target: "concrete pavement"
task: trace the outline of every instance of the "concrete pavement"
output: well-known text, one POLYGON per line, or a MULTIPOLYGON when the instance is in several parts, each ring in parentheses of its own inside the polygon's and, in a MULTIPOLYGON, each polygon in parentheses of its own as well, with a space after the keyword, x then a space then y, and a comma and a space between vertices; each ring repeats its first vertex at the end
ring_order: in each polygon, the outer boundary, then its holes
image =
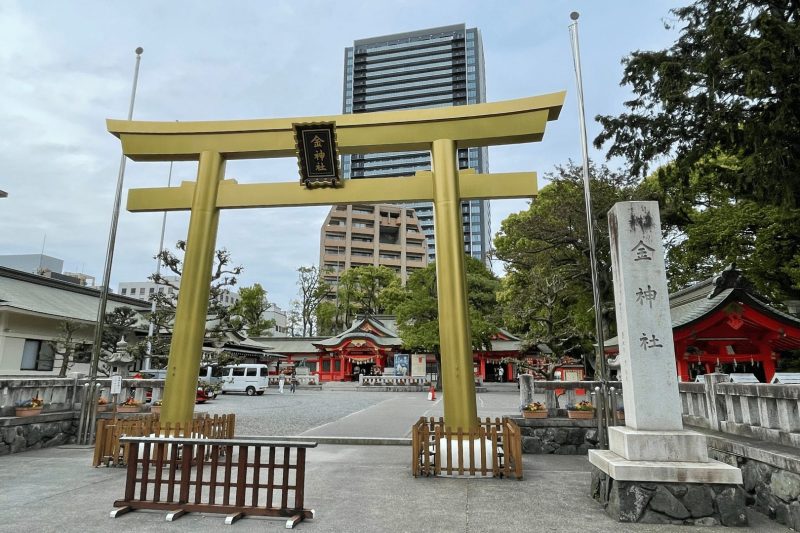
MULTIPOLYGON (((612 521, 588 495, 589 483, 588 463, 585 457, 565 456, 526 456, 523 481, 499 479, 414 479, 410 474, 410 448, 397 446, 346 446, 324 445, 308 451, 306 501, 308 507, 317 510, 317 519, 299 524, 297 530, 313 532, 485 532, 540 531, 618 533, 622 531, 649 532, 687 532, 688 528, 679 526, 625 525, 612 521)), ((112 520, 109 515, 114 500, 123 494, 125 468, 94 468, 90 467, 91 449, 66 446, 0 457, 0 532, 34 531, 38 533, 104 532, 108 531, 198 533, 227 529, 221 515, 188 514, 175 522, 167 523, 163 512, 136 511, 112 520)), ((229 527, 231 532, 242 533, 284 530, 284 521, 246 518, 229 527)), ((735 531, 757 531, 767 533, 788 530, 760 515, 753 515, 750 527, 735 531)), ((716 527, 705 530, 717 532, 732 530, 716 527)))
MULTIPOLYGON (((412 478, 410 446, 368 446, 323 444, 309 451, 306 478, 306 506, 317 511, 317 519, 299 524, 300 531, 339 532, 506 532, 510 531, 609 532, 688 532, 687 527, 617 523, 606 516, 599 505, 589 498, 590 469, 586 456, 524 455, 524 480, 412 478)), ((172 523, 165 522, 164 512, 136 511, 112 520, 109 516, 114 500, 122 497, 126 470, 122 468, 91 468, 92 449, 86 447, 68 446, 0 456, 0 532, 105 532, 111 530, 138 532, 199 533, 226 529, 221 515, 189 514, 172 523)), ((203 406, 204 410, 226 412, 237 407, 237 435, 258 435, 257 430, 265 428, 280 436, 288 427, 308 438, 345 437, 401 438, 408 435, 411 424, 421 416, 441 416, 442 401, 428 402, 424 394, 400 393, 308 393, 308 397, 233 397, 203 406), (310 413, 296 414, 308 409, 318 410, 310 413), (336 413, 325 421, 324 413, 336 413)), ((516 390, 478 394, 479 415, 493 417, 516 412, 516 390)), ((235 533, 282 531, 285 522, 248 517, 229 527, 235 533)), ((751 527, 735 531, 785 532, 788 529, 757 514, 751 514, 751 527)), ((704 530, 719 532, 732 530, 718 527, 704 530)))

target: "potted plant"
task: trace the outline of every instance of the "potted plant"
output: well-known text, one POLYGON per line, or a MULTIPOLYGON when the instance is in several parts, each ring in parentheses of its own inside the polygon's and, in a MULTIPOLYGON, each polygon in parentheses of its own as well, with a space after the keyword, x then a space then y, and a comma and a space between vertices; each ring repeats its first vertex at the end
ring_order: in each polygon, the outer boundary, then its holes
POLYGON ((625 407, 621 406, 616 409, 615 415, 616 421, 623 423, 625 422, 625 415, 624 408, 625 407))
POLYGON ((522 411, 523 417, 527 419, 538 418, 548 418, 548 412, 546 407, 543 403, 539 402, 532 402, 522 407, 522 411))
POLYGON ((20 417, 25 416, 31 416, 38 415, 42 411, 44 403, 38 396, 30 399, 18 402, 15 405, 16 416, 20 417))
POLYGON ((157 400, 153 402, 152 401, 150 412, 153 414, 160 414, 161 408, 163 404, 163 400, 157 400))
POLYGON ((575 419, 589 419, 594 418, 594 407, 592 403, 588 401, 582 401, 575 405, 568 405, 567 408, 568 418, 575 419))
POLYGON ((117 411, 121 413, 135 413, 140 412, 141 407, 141 403, 132 396, 128 398, 123 402, 119 405, 117 411))
POLYGON ((98 398, 97 407, 97 412, 103 412, 107 410, 108 406, 108 400, 105 396, 101 396, 98 398))

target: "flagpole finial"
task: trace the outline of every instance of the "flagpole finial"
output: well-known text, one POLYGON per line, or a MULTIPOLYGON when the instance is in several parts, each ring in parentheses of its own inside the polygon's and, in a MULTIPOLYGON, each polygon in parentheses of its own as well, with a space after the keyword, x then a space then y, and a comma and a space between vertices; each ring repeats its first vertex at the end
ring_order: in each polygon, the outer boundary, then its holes
POLYGON ((579 16, 579 12, 575 11, 572 11, 570 15, 570 19, 574 21, 577 21, 580 15, 579 16))
POLYGON ((141 55, 143 52, 143 48, 141 47, 137 47, 135 51, 136 55, 141 55))

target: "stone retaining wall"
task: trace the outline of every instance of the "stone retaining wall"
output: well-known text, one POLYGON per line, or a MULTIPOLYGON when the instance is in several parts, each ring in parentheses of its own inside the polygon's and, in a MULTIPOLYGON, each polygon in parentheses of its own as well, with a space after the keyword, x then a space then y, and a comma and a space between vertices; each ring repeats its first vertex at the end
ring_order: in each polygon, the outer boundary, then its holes
POLYGON ((522 448, 523 454, 549 454, 572 455, 586 455, 589 449, 597 448, 597 435, 596 422, 592 420, 580 420, 564 418, 527 419, 514 417, 513 419, 520 427, 522 438, 522 448))
POLYGON ((27 417, 16 417, 0 418, 0 455, 5 455, 43 448, 52 447, 75 442, 77 430, 77 420, 73 412, 61 412, 59 413, 50 413, 27 417))
POLYGON ((709 449, 709 456, 713 458, 741 468, 747 505, 752 507, 780 523, 792 528, 796 531, 800 531, 800 475, 757 460, 730 454, 714 449, 709 449))

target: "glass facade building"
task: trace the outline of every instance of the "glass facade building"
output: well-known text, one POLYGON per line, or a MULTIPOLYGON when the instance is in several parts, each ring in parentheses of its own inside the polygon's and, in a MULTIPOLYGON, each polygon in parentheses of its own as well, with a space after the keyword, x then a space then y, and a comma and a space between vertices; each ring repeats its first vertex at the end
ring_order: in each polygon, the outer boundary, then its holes
MULTIPOLYGON (((344 67, 343 112, 350 113, 443 107, 486 102, 483 48, 479 30, 462 24, 358 40, 345 50, 344 67)), ((342 164, 343 176, 349 178, 409 176, 420 170, 430 170, 430 152, 424 151, 343 156, 342 164)), ((465 252, 489 265, 489 253, 491 244, 489 200, 471 200, 462 202, 462 220, 465 252)), ((427 239, 428 262, 435 259, 434 220, 432 203, 412 203, 427 239)), ((487 148, 471 148, 457 151, 459 168, 473 168, 479 173, 488 173, 487 148)))

